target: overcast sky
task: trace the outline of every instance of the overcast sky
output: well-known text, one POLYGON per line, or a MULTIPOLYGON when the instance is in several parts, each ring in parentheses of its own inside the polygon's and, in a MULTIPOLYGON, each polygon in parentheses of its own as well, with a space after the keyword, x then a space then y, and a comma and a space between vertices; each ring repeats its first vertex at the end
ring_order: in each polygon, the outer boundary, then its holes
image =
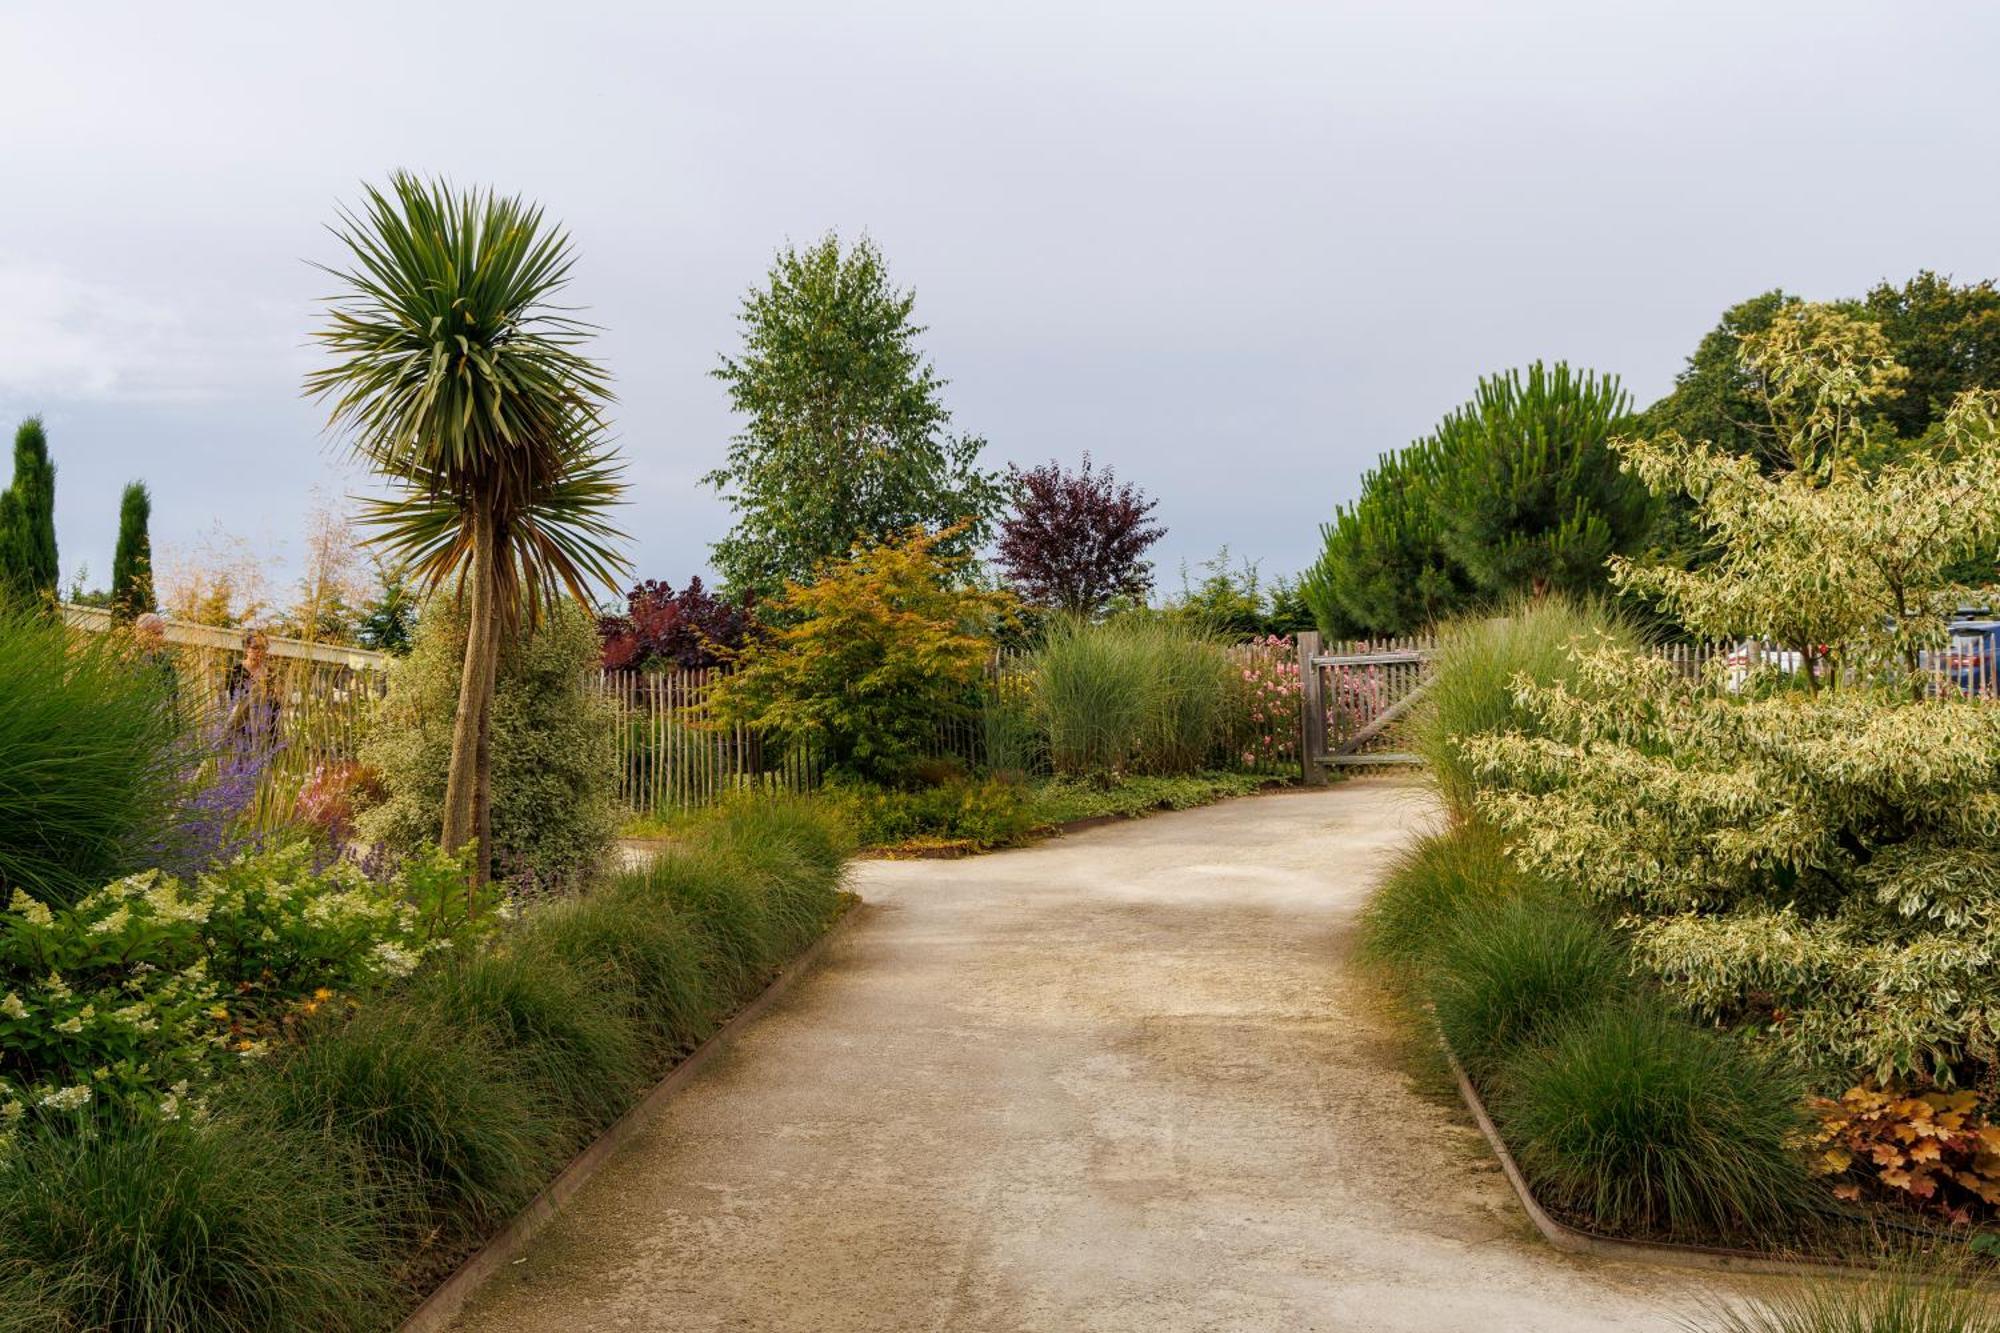
POLYGON ((156 542, 184 545, 218 522, 293 568, 310 487, 357 488, 297 387, 316 356, 304 341, 328 282, 302 261, 339 257, 323 227, 336 205, 398 166, 529 194, 569 225, 581 256, 573 294, 606 330, 597 349, 616 377, 636 570, 678 582, 701 570, 729 515, 697 478, 720 459, 733 422, 710 368, 734 344, 737 303, 783 241, 869 232, 916 303, 958 427, 987 436, 993 465, 1093 454, 1160 499, 1163 572, 1227 545, 1277 574, 1310 560, 1320 524, 1376 455, 1423 433, 1487 372, 1543 356, 1619 373, 1641 403, 1656 397, 1724 306, 1772 286, 1832 298, 1929 266, 1965 279, 2000 274, 2000 10, 1975 4, 1344 4, 832 3, 717 7, 592 3, 127 4, 0 0, 0 423, 42 412, 60 468, 58 521, 64 568, 107 572, 120 487, 138 476, 154 489, 156 542))

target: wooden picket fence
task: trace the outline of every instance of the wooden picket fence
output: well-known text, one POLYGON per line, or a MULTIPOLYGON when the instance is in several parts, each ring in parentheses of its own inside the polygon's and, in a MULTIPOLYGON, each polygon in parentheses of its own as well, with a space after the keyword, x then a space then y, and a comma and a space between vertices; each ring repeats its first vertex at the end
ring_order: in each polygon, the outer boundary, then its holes
MULTIPOLYGON (((248 632, 163 619, 163 667, 169 674, 176 703, 198 736, 220 745, 225 731, 257 733, 249 741, 270 752, 248 817, 260 828, 273 828, 288 821, 299 789, 316 767, 356 759, 387 689, 389 658, 382 653, 274 636, 261 636, 264 663, 255 673, 245 670, 245 654, 253 636, 248 632)), ((75 632, 104 634, 113 628, 112 615, 98 608, 64 606, 62 615, 75 632)))
POLYGON ((805 747, 781 747, 744 725, 716 726, 709 704, 710 691, 722 673, 714 670, 599 673, 598 686, 616 714, 615 744, 621 799, 638 814, 658 815, 704 807, 742 790, 803 792, 817 785, 821 776, 821 757, 805 747))

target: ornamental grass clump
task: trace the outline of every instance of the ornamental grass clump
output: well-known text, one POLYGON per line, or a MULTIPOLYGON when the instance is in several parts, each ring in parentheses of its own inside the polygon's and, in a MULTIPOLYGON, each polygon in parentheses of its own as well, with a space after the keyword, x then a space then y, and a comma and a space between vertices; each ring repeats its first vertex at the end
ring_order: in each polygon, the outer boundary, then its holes
POLYGON ((1801 1083, 1777 1064, 1727 1034, 1697 1028, 1637 998, 1575 1016, 1544 1041, 1518 1047, 1500 1063, 1491 1080, 1491 1105, 1507 1142, 1543 1202, 1594 1230, 1675 1238, 1766 1237, 1789 1229, 1810 1197, 1804 1162, 1794 1145, 1805 1127, 1801 1083))
POLYGON ((706 945, 689 914, 662 896, 649 893, 647 879, 629 876, 581 897, 551 902, 538 907, 521 929, 519 945, 525 951, 547 953, 625 1004, 627 1015, 640 1029, 655 1054, 689 1050, 707 1034, 722 1008, 708 964, 706 945))
POLYGON ((1465 1069, 1477 1079, 1490 1074, 1512 1051, 1570 1019, 1616 1002, 1630 985, 1626 960, 1605 926, 1581 906, 1563 902, 1514 898, 1461 914, 1445 931, 1430 956, 1429 995, 1440 1032, 1465 1069))
POLYGON ((1556 594, 1518 603, 1509 614, 1493 618, 1469 618, 1450 623, 1441 630, 1428 686, 1416 716, 1414 743, 1448 809, 1458 818, 1471 815, 1483 779, 1462 747, 1466 739, 1493 734, 1536 734, 1537 716, 1516 701, 1517 682, 1523 678, 1541 686, 1575 679, 1574 651, 1608 643, 1627 650, 1639 647, 1639 633, 1620 613, 1603 603, 1556 594))
POLYGON ((1519 870, 1506 855, 1504 842, 1489 825, 1467 820, 1425 836, 1400 853, 1362 913, 1361 952, 1364 959, 1400 972, 1421 973, 1433 952, 1461 920, 1480 918, 1506 903, 1523 897, 1548 898, 1555 894, 1544 882, 1519 870))
POLYGON ((558 1109, 536 1092, 519 1058, 483 1025, 461 1026, 423 1004, 392 1000, 365 1007, 348 1022, 310 1033, 302 1045, 245 1090, 252 1118, 320 1138, 315 1149, 356 1164, 371 1186, 393 1201, 389 1223, 419 1270, 431 1245, 453 1246, 483 1234, 532 1197, 559 1159, 564 1127, 558 1109))
POLYGON ((423 976, 415 1000, 433 1008, 451 1028, 479 1028, 501 1051, 512 1057, 569 1145, 578 1146, 624 1111, 653 1070, 641 1029, 632 1016, 631 997, 615 979, 586 975, 544 952, 516 947, 512 943, 457 958, 423 976))
POLYGON ((32 612, 0 608, 0 895, 17 888, 48 904, 62 905, 144 864, 149 848, 167 836, 179 804, 186 758, 168 676, 139 658, 121 636, 72 633, 61 621, 32 612))
POLYGON ((141 1329, 258 1333, 271 1329, 376 1330, 394 1322, 389 1249, 379 1223, 379 1201, 357 1185, 346 1159, 309 1130, 235 1116, 202 1123, 104 1118, 88 1123, 59 1118, 22 1131, 0 1176, 0 1330, 141 1329))
POLYGON ((2000 1333, 2000 1305, 1990 1284, 1980 1283, 1957 1266, 1932 1261, 1904 1261, 1859 1278, 1815 1278, 1786 1283, 1782 1288, 1740 1307, 1718 1301, 1683 1325, 1691 1333, 2000 1333))
POLYGON ((1051 763, 1059 776, 1118 777, 1130 772, 1158 775, 1186 774, 1209 765, 1227 736, 1234 693, 1231 662, 1225 645, 1203 626, 1188 618, 1134 614, 1096 623, 1059 619, 1051 624, 1034 659, 1033 711, 1045 734, 1051 763))

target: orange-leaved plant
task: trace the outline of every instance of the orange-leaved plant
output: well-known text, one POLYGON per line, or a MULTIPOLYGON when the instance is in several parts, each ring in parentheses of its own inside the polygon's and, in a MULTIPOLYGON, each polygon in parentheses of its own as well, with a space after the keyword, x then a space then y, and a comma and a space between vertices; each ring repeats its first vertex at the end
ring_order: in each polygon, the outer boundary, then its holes
POLYGON ((716 723, 750 725, 785 743, 816 747, 833 773, 894 784, 911 782, 921 761, 937 747, 942 727, 977 708, 997 625, 1013 614, 1011 595, 975 586, 965 577, 966 558, 941 551, 961 530, 953 527, 931 532, 919 527, 881 544, 858 547, 845 559, 822 563, 812 584, 788 582, 779 596, 763 605, 763 618, 774 628, 733 655, 736 669, 715 686, 708 701, 716 723))

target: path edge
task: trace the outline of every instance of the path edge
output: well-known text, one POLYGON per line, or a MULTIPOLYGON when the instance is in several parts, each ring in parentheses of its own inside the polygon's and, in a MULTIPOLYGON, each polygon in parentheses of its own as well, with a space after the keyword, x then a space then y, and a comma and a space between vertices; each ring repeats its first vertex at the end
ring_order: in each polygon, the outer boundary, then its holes
POLYGON ((1451 1047, 1440 1037, 1440 1047, 1455 1079, 1462 1100, 1497 1159, 1520 1204, 1544 1239, 1557 1250, 1608 1260, 1743 1274, 1861 1278, 1880 1272, 1878 1268, 1833 1260, 1785 1259, 1713 1247, 1618 1239, 1581 1231, 1553 1218, 1539 1202, 1451 1047))
POLYGON ((740 1034, 823 960, 832 943, 870 909, 857 895, 850 900, 819 938, 783 967, 763 989, 667 1073, 643 1097, 572 1158, 507 1224, 454 1270, 397 1328, 397 1333, 441 1333, 477 1291, 497 1272, 510 1264, 561 1208, 619 1149, 645 1127, 659 1111, 740 1034))

